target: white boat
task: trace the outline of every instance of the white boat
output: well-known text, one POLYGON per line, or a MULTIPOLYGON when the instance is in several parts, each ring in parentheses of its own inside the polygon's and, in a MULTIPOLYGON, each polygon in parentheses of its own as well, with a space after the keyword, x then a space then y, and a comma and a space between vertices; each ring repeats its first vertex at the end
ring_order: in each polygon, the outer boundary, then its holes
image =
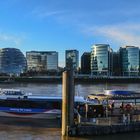
MULTIPOLYGON (((45 96, 33 95, 30 93, 25 93, 25 92, 18 89, 1 89, 0 92, 0 117, 11 117, 26 118, 47 119, 60 118, 61 116, 62 97, 63 96, 57 96, 51 97, 45 96)), ((78 104, 82 104, 86 102, 86 101, 83 97, 77 96, 75 96, 75 108, 78 104)))

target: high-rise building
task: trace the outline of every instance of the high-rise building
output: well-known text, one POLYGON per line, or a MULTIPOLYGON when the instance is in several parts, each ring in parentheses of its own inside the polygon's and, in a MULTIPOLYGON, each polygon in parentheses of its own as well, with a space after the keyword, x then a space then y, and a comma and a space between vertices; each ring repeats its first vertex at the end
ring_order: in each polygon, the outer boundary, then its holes
POLYGON ((78 70, 79 66, 79 52, 76 50, 66 50, 65 55, 65 64, 66 62, 65 66, 68 67, 69 65, 69 60, 72 60, 72 64, 73 68, 75 71, 78 70))
POLYGON ((1 49, 0 50, 0 73, 13 74, 19 75, 21 73, 25 72, 27 68, 27 63, 26 59, 23 54, 19 49, 13 48, 3 48, 1 49))
POLYGON ((112 76, 120 76, 121 74, 121 69, 120 60, 120 56, 119 52, 113 52, 113 69, 112 76))
POLYGON ((119 51, 120 51, 120 58, 121 70, 122 76, 138 76, 139 74, 139 69, 140 65, 139 67, 140 62, 139 47, 131 46, 124 46, 126 47, 121 47, 119 51))
POLYGON ((26 52, 27 65, 28 69, 29 70, 38 71, 42 69, 41 62, 41 57, 40 53, 35 51, 30 51, 32 52, 26 52))
POLYGON ((89 52, 84 52, 82 56, 81 57, 81 73, 84 74, 90 74, 91 72, 91 68, 90 64, 91 58, 91 53, 89 52))
POLYGON ((112 50, 108 44, 96 44, 92 46, 91 57, 91 75, 96 76, 111 76, 112 74, 113 60, 112 56, 113 58, 112 53, 113 51, 112 50))
POLYGON ((57 71, 58 69, 58 52, 54 51, 29 51, 31 52, 26 52, 26 56, 27 60, 28 70, 39 71, 46 71, 53 70, 57 71))
POLYGON ((48 52, 47 56, 46 60, 47 58, 47 63, 46 64, 47 70, 58 70, 58 52, 48 52))

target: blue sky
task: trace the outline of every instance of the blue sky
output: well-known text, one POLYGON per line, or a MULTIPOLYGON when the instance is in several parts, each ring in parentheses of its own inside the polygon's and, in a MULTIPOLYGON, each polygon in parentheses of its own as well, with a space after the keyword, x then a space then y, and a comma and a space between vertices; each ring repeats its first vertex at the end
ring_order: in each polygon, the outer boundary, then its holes
POLYGON ((66 49, 76 49, 80 51, 80 57, 82 53, 86 51, 91 51, 91 45, 98 43, 105 43, 109 44, 115 51, 119 49, 120 46, 127 45, 131 45, 140 46, 140 0, 0 0, 0 48, 8 47, 12 47, 19 48, 23 52, 34 50, 49 51, 59 51, 59 64, 61 67, 64 63, 64 54, 66 49))

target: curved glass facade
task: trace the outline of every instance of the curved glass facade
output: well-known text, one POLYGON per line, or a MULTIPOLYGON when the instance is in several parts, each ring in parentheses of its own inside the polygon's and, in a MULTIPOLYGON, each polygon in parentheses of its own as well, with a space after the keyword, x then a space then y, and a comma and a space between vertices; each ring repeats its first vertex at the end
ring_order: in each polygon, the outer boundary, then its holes
POLYGON ((19 49, 13 48, 4 48, 0 49, 0 73, 15 74, 19 74, 25 71, 27 67, 27 64, 26 59, 23 54, 19 49))
POLYGON ((134 46, 127 46, 123 48, 120 48, 121 59, 122 65, 121 63, 122 67, 122 75, 125 76, 138 76, 139 72, 139 48, 134 46))
POLYGON ((92 75, 99 76, 109 76, 111 73, 111 58, 110 60, 111 54, 111 50, 109 45, 107 44, 96 44, 92 46, 91 59, 91 71, 92 75))

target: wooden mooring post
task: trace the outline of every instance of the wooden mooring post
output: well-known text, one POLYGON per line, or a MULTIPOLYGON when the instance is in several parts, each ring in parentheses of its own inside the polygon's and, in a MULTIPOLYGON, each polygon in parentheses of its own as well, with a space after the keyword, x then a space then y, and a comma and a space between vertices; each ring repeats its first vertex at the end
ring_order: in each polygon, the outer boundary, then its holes
POLYGON ((73 73, 72 69, 69 69, 63 72, 63 79, 62 83, 63 81, 62 85, 63 83, 62 90, 62 136, 69 136, 71 132, 70 130, 71 128, 74 124, 74 82, 73 73))

